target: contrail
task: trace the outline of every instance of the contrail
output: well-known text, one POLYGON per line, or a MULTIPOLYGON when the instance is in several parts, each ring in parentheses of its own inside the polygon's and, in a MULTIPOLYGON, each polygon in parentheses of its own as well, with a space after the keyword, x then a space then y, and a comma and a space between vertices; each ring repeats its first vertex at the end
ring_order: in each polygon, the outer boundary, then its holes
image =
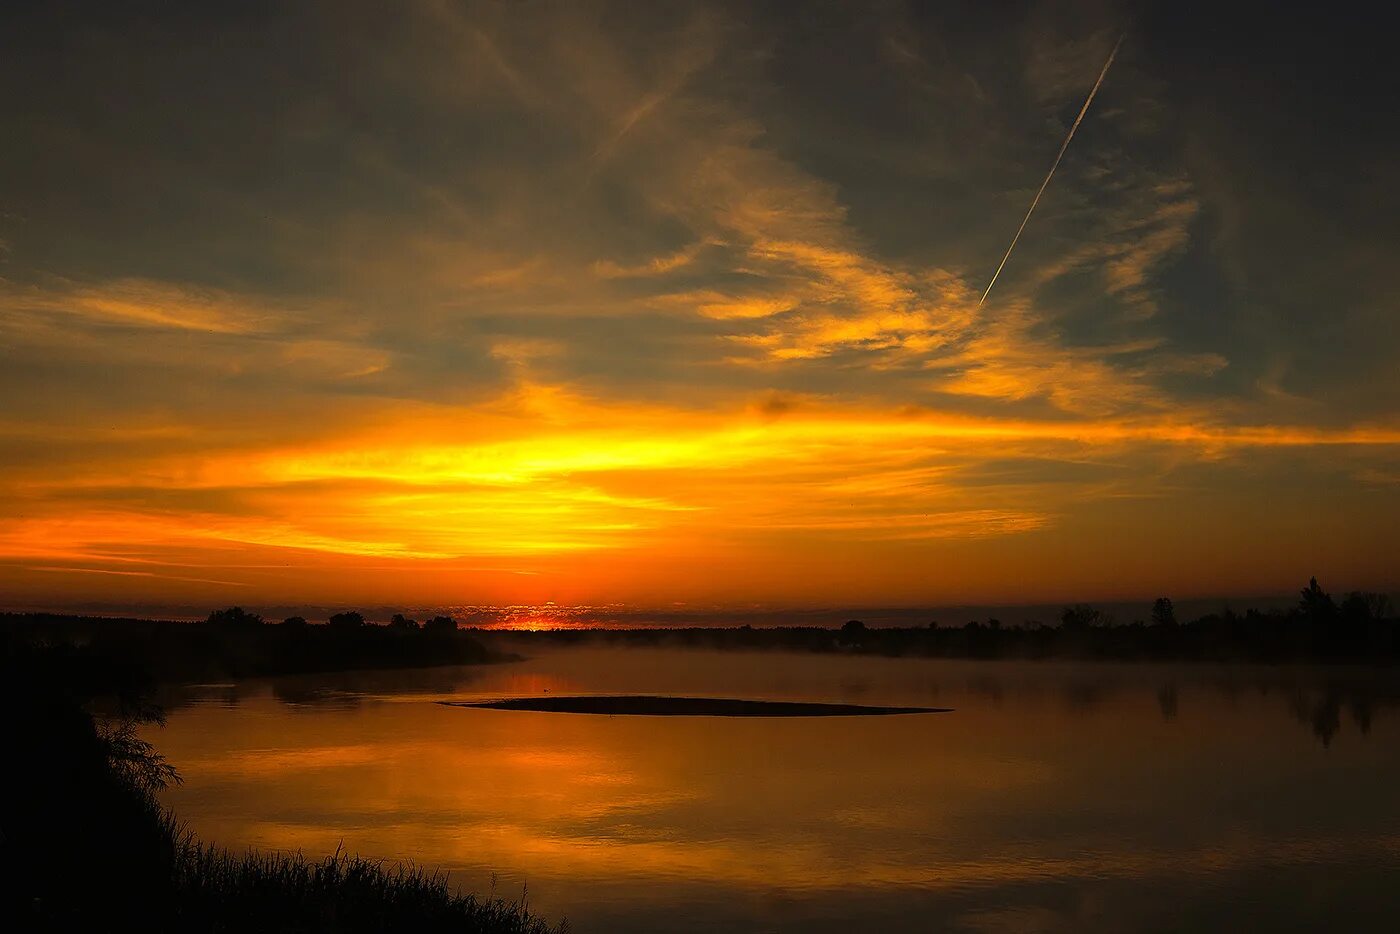
POLYGON ((1113 62, 1126 34, 1124 32, 1118 39, 1059 150, 1056 158, 1035 196, 1018 229, 979 302, 979 307, 983 304, 1008 260, 1038 203, 1089 108, 1113 62))

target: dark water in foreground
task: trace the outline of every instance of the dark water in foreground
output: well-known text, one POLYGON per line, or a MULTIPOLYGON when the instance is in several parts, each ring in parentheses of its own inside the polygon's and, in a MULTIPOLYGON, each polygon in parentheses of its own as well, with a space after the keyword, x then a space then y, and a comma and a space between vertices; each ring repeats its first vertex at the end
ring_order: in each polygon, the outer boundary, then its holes
POLYGON ((191 688, 170 698, 169 725, 152 737, 187 779, 167 799, 202 837, 230 846, 353 852, 447 868, 466 889, 517 894, 527 881, 531 906, 579 931, 1085 931, 1394 930, 1400 927, 1400 711, 1397 678, 1356 671, 940 661, 581 648, 506 666, 317 676, 191 688), (803 718, 612 717, 449 707, 433 701, 550 693, 665 693, 838 703, 954 707, 956 712, 931 716, 803 718))

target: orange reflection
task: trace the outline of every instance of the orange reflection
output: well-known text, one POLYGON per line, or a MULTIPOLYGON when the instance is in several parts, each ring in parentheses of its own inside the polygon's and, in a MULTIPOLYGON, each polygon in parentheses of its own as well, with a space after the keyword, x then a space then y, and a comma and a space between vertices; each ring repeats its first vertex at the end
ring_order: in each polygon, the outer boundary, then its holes
POLYGON ((597 717, 447 708, 430 702, 442 694, 379 688, 356 704, 282 706, 264 691, 244 687, 240 705, 179 707, 157 741, 187 780, 169 799, 201 834, 224 843, 328 852, 337 848, 453 868, 469 886, 483 885, 489 871, 528 882, 543 906, 587 920, 585 909, 559 900, 566 893, 587 903, 611 898, 596 886, 620 885, 622 903, 674 897, 674 887, 704 885, 723 899, 738 891, 840 894, 854 888, 984 891, 1056 880, 1160 880, 1371 859, 1400 860, 1400 834, 1377 831, 1363 816, 1390 793, 1384 779, 1395 764, 1394 722, 1380 719, 1371 729, 1384 733, 1323 748, 1288 715, 1286 699, 1255 690, 1223 695, 1182 683, 1187 722, 1162 716, 1153 677, 1196 677, 1166 668, 988 665, 926 661, 581 649, 479 673, 448 696, 474 697, 543 690, 674 690, 805 699, 948 703, 957 713, 932 717, 821 720, 597 717), (1270 812, 1308 806, 1337 810, 1311 830, 1215 819, 1240 788, 1257 784, 1285 797, 1270 812), (1154 807, 1125 814, 1121 802, 1140 798, 1154 807), (1280 776, 1311 774, 1320 785, 1280 781, 1280 776), (989 695, 987 678, 1008 679, 989 695), (1325 797, 1345 785, 1350 796, 1325 797))

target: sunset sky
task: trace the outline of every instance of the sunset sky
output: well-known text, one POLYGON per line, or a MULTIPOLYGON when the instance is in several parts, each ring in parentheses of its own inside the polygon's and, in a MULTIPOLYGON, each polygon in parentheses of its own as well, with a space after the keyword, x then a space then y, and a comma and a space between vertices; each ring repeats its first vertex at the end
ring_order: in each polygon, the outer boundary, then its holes
POLYGON ((616 4, 416 0, 401 3, 21 4, 0 21, 5 130, 0 143, 0 603, 14 606, 401 601, 406 604, 905 605, 1285 593, 1315 574, 1334 590, 1400 588, 1400 408, 1396 80, 1379 26, 1161 4, 616 4), (987 303, 977 302, 1109 52, 1127 27, 1116 61, 987 303))

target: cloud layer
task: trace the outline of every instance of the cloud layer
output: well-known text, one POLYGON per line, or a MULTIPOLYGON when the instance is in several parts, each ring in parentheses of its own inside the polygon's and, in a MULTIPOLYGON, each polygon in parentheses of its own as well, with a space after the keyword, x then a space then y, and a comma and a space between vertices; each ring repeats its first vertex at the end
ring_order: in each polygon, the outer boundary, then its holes
MULTIPOLYGON (((12 117, 17 145, 0 156, 0 505, 0 585, 20 603, 143 600, 309 600, 894 603, 1263 591, 1318 572, 1357 586, 1389 587, 1384 518, 1400 508, 1395 331, 1380 326, 1391 285, 1349 289, 1377 269, 1372 241, 1356 242, 1348 288, 1333 289, 1301 261, 1293 296, 1281 300, 1257 236, 1283 241, 1313 223, 1306 198, 1234 183, 1256 152, 1229 128, 1185 124, 1193 101, 1167 87, 1177 66, 1146 29, 1132 35, 989 302, 976 300, 1116 34, 1117 12, 1063 22, 1053 8, 1025 7, 1012 27, 900 9, 823 11, 797 21, 723 3, 649 10, 583 5, 424 2, 387 14, 354 4, 174 20, 33 13, 5 71, 70 61, 12 117), (1282 201, 1301 214, 1269 235, 1243 231, 1282 201), (1296 296, 1331 328, 1321 340, 1296 296), (1295 334, 1265 327, 1292 316, 1295 334)), ((1359 138, 1350 157, 1372 160, 1384 142, 1359 138)))

